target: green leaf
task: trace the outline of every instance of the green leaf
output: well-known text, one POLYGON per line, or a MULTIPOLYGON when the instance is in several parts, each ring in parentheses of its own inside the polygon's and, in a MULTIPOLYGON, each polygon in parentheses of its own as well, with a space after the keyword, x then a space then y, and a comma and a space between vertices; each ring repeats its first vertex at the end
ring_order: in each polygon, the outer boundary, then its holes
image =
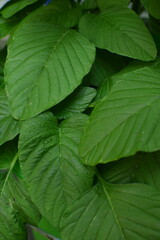
POLYGON ((38 224, 40 220, 41 216, 39 212, 31 200, 26 185, 22 179, 14 174, 11 174, 9 178, 8 179, 5 189, 5 195, 7 196, 8 200, 9 198, 14 199, 13 203, 13 207, 21 216, 24 222, 27 222, 31 224, 38 225, 38 224))
POLYGON ((82 78, 88 73, 94 60, 95 54, 95 48, 89 41, 75 31, 59 26, 53 26, 52 24, 40 22, 30 23, 22 24, 18 30, 14 34, 9 46, 8 55, 5 67, 5 78, 7 86, 8 97, 10 102, 12 115, 16 118, 21 119, 26 119, 36 115, 58 103, 68 95, 82 82, 82 78))
POLYGON ((83 9, 94 9, 98 7, 97 0, 86 0, 84 1, 83 1, 81 5, 83 9))
POLYGON ((106 0, 108 1, 104 0, 96 0, 98 1, 98 5, 99 7, 102 11, 106 8, 108 7, 108 8, 112 6, 117 6, 118 5, 123 6, 121 5, 127 6, 129 4, 130 0, 106 0))
POLYGON ((142 3, 148 11, 152 16, 158 19, 160 19, 160 1, 158 0, 141 0, 142 3))
POLYGON ((6 142, 14 138, 19 132, 19 122, 12 117, 10 113, 10 110, 7 97, 5 92, 4 90, 0 90, 0 145, 1 145, 6 142))
POLYGON ((27 238, 26 234, 26 230, 19 216, 15 210, 14 210, 12 205, 14 201, 14 199, 7 199, 6 197, 2 196, 0 198, 0 239, 3 240, 26 240, 27 238))
POLYGON ((2 38, 6 36, 12 32, 15 28, 17 25, 19 21, 18 19, 14 17, 10 19, 5 19, 1 17, 0 18, 0 38, 2 38))
POLYGON ((20 161, 26 183, 33 201, 36 205, 41 213, 51 225, 58 227, 60 220, 67 205, 70 204, 91 186, 92 182, 93 172, 89 168, 82 165, 78 155, 78 146, 85 122, 88 119, 86 115, 80 114, 76 115, 73 117, 64 121, 58 126, 56 120, 51 113, 45 113, 37 117, 24 122, 20 136, 19 149, 20 161))
POLYGON ((34 3, 38 1, 39 0, 20 0, 20 1, 13 3, 15 4, 10 5, 1 11, 2 17, 6 18, 10 18, 11 17, 18 12, 27 6, 34 3))
POLYGON ((53 108, 53 113, 57 118, 62 119, 64 118, 65 119, 74 115, 74 114, 83 112, 88 106, 96 94, 96 90, 94 88, 86 87, 83 87, 79 88, 75 91, 73 93, 60 103, 54 107, 53 108))
POLYGON ((95 240, 111 240, 116 239, 131 240, 149 240, 153 238, 157 240, 160 238, 159 226, 160 208, 160 196, 158 191, 149 186, 141 184, 110 185, 101 179, 101 184, 99 184, 89 192, 74 203, 66 212, 62 221, 62 239, 69 240, 73 240, 77 239, 82 240, 86 240, 90 239, 95 240))
POLYGON ((115 162, 112 162, 108 164, 100 166, 100 168, 99 169, 103 177, 106 180, 111 183, 128 183, 137 182, 147 184, 152 186, 160 190, 159 182, 160 180, 160 153, 158 150, 157 152, 147 153, 141 152, 136 154, 136 155, 126 158, 120 160, 115 162))
POLYGON ((66 27, 73 27, 78 24, 79 20, 82 15, 82 11, 80 7, 78 6, 76 6, 72 7, 70 2, 68 1, 54 1, 49 4, 50 5, 44 6, 43 6, 30 13, 23 21, 22 23, 25 22, 29 22, 40 21, 47 22, 51 24, 58 25, 62 25, 66 27))
POLYGON ((159 138, 160 124, 159 120, 160 116, 160 110, 159 106, 160 102, 160 84, 159 80, 160 72, 159 68, 160 64, 155 64, 155 65, 142 68, 118 76, 118 81, 113 86, 108 96, 103 99, 95 108, 92 114, 84 135, 81 142, 80 153, 83 158, 83 163, 91 165, 112 161, 135 154, 138 151, 152 152, 160 149, 160 140, 159 138))
POLYGON ((98 86, 102 84, 102 82, 106 81, 109 77, 123 68, 125 65, 124 59, 120 56, 110 53, 110 52, 99 49, 97 49, 96 54, 95 62, 93 64, 91 70, 88 75, 89 80, 90 84, 94 86, 98 86))
POLYGON ((118 7, 113 7, 98 15, 94 14, 87 14, 82 17, 80 21, 79 26, 80 32, 92 42, 99 48, 106 49, 114 53, 145 61, 154 60, 156 56, 156 47, 154 42, 148 30, 145 26, 141 19, 131 10, 125 7, 117 6, 118 7))
POLYGON ((17 151, 17 148, 15 142, 6 142, 6 143, 0 146, 0 170, 9 170, 9 168, 11 164, 12 160, 14 157, 17 151))

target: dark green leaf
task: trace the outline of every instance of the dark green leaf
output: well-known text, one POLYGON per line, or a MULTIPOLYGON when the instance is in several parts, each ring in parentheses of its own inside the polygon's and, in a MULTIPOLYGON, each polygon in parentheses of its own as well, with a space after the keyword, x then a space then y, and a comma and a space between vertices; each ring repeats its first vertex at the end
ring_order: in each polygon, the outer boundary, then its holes
POLYGON ((143 4, 150 14, 156 18, 160 19, 160 1, 158 0, 141 0, 142 4, 143 4))
POLYGON ((127 6, 129 4, 130 0, 97 0, 98 2, 99 7, 102 11, 106 8, 108 7, 120 5, 121 7, 122 5, 127 6))
POLYGON ((160 124, 159 120, 160 116, 160 110, 159 106, 160 102, 160 82, 159 80, 160 72, 159 68, 160 64, 155 64, 155 65, 137 69, 123 75, 118 75, 118 80, 113 86, 108 96, 103 99, 95 108, 92 114, 84 135, 82 139, 80 151, 84 164, 94 165, 99 163, 103 163, 116 160, 128 156, 135 154, 138 151, 152 152, 160 149, 160 140, 159 138, 160 124))
POLYGON ((14 138, 19 132, 19 122, 12 117, 10 113, 10 110, 7 97, 5 92, 4 90, 0 90, 0 145, 1 145, 7 141, 8 141, 14 138))
POLYGON ((74 115, 74 114, 83 112, 88 106, 96 94, 96 90, 94 88, 86 87, 82 87, 78 89, 64 100, 53 108, 53 113, 57 118, 62 119, 64 118, 65 119, 74 115))
POLYGON ((154 240, 159 240, 160 236, 159 228, 160 220, 159 222, 160 212, 160 196, 158 191, 151 187, 146 185, 140 184, 111 185, 102 180, 100 186, 99 184, 77 201, 69 208, 64 216, 62 223, 62 239, 69 240, 86 240, 90 239, 95 240, 111 240, 115 239, 126 240, 150 240, 154 236, 154 240))
POLYGON ((6 197, 2 196, 0 198, 0 239, 3 240, 27 240, 26 231, 26 230, 18 214, 13 208, 14 199, 7 199, 6 197))
POLYGON ((11 17, 18 12, 27 6, 34 3, 38 1, 39 0, 21 0, 17 2, 16 2, 11 5, 10 5, 1 11, 1 13, 4 18, 9 18, 11 17))
POLYGON ((56 120, 51 113, 45 113, 33 119, 26 121, 22 127, 19 144, 20 160, 23 172, 23 174, 33 201, 36 205, 41 213, 48 221, 52 226, 58 227, 60 220, 67 205, 72 203, 72 201, 78 197, 91 186, 92 182, 93 172, 88 168, 81 164, 78 154, 78 146, 83 129, 83 127, 87 119, 87 116, 82 114, 75 115, 75 116, 64 121, 58 127, 56 120))
POLYGON ((154 42, 148 30, 145 26, 141 19, 131 10, 124 7, 119 6, 111 8, 102 13, 97 15, 95 14, 87 14, 82 17, 80 21, 79 28, 81 33, 85 36, 99 48, 106 49, 114 53, 146 61, 154 60, 156 56, 156 47, 154 42))
POLYGON ((51 24, 40 22, 22 24, 18 30, 14 34, 9 46, 9 51, 5 68, 5 78, 7 85, 7 90, 11 108, 12 115, 16 118, 20 119, 24 119, 32 117, 60 102, 62 100, 68 95, 82 82, 82 78, 88 73, 94 60, 95 54, 95 48, 89 41, 75 31, 59 26, 54 26, 51 24))

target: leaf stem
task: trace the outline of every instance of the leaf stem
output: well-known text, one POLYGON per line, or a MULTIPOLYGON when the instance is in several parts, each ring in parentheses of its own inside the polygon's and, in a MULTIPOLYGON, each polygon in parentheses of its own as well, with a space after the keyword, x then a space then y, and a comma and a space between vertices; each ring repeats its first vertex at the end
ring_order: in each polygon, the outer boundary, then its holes
POLYGON ((34 226, 30 224, 26 224, 29 225, 27 226, 34 230, 38 232, 45 237, 50 240, 55 240, 55 237, 52 235, 46 232, 41 229, 34 226))

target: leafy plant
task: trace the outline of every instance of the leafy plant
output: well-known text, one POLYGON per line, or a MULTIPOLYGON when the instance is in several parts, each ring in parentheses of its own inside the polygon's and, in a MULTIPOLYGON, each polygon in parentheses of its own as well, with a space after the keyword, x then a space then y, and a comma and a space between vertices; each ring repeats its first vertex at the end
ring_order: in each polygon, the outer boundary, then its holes
POLYGON ((160 234, 160 123, 160 60, 159 56, 160 42, 160 6, 158 0, 85 0, 81 1, 67 0, 54 0, 10 1, 6 0, 1 2, 0 33, 1 41, 6 41, 6 46, 1 48, 0 55, 0 240, 43 240, 47 239, 76 240, 115 240, 119 239, 132 240, 160 240, 160 234))

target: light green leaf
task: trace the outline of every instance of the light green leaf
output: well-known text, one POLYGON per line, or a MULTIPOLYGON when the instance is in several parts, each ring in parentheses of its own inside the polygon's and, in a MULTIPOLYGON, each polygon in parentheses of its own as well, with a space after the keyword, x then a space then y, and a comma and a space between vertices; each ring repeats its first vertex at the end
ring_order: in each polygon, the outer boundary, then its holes
POLYGON ((1 145, 6 142, 14 138, 19 132, 19 122, 12 117, 11 115, 9 106, 8 101, 6 94, 4 90, 0 90, 0 145, 1 145))
POLYGON ((53 26, 52 24, 40 22, 30 23, 22 24, 18 30, 14 34, 9 46, 7 61, 5 67, 5 78, 7 86, 8 97, 10 102, 12 115, 16 118, 21 119, 26 119, 34 116, 58 103, 68 95, 82 82, 82 78, 89 72, 95 57, 95 48, 89 41, 75 31, 59 26, 53 26))
POLYGON ((98 1, 98 5, 99 7, 102 11, 106 9, 105 8, 113 6, 117 6, 118 5, 123 6, 121 5, 127 6, 129 4, 130 0, 106 0, 108 1, 104 0, 96 0, 98 1))
POLYGON ((115 53, 133 58, 142 60, 147 61, 155 59, 156 55, 156 47, 154 42, 148 30, 140 18, 133 11, 129 9, 124 7, 119 6, 117 7, 110 8, 104 12, 100 14, 87 14, 82 17, 80 21, 79 26, 80 32, 92 42, 99 48, 106 49, 114 53, 115 53))
POLYGON ((71 1, 52 1, 49 5, 45 6, 43 6, 30 13, 23 21, 24 22, 31 22, 33 23, 35 21, 43 21, 56 25, 62 25, 66 27, 73 27, 78 24, 79 20, 82 15, 82 9, 78 6, 74 6, 73 8, 70 2, 71 1))
POLYGON ((101 180, 101 184, 99 184, 89 192, 74 203, 66 212, 62 221, 62 239, 69 240, 86 240, 90 239, 95 240, 112 240, 116 239, 123 240, 150 240, 154 237, 155 240, 159 240, 160 236, 159 228, 160 224, 160 196, 158 191, 151 187, 146 185, 140 184, 109 185, 105 181, 101 180))
POLYGON ((10 5, 1 11, 2 17, 7 18, 11 17, 18 12, 27 6, 32 4, 38 1, 39 0, 19 0, 21 1, 16 2, 11 5, 10 5))
POLYGON ((83 87, 79 88, 75 91, 69 96, 60 103, 54 107, 53 108, 53 113, 57 118, 62 119, 64 118, 65 119, 74 115, 74 114, 83 112, 88 106, 96 94, 96 90, 94 88, 86 87, 83 87))
POLYGON ((103 163, 116 160, 128 156, 135 154, 138 151, 152 152, 160 149, 160 141, 159 136, 160 128, 160 124, 159 120, 160 116, 160 110, 159 106, 160 102, 160 82, 159 80, 160 72, 159 68, 160 64, 155 64, 155 65, 142 68, 132 71, 127 74, 118 75, 118 81, 113 86, 108 96, 103 99, 95 108, 90 118, 89 124, 86 128, 85 133, 82 139, 80 150, 81 155, 85 164, 94 165, 99 163, 103 163))
POLYGON ((141 0, 142 3, 151 15, 156 18, 160 19, 160 1, 158 0, 141 0))
POLYGON ((26 231, 26 230, 22 222, 21 221, 19 214, 14 210, 12 205, 14 201, 14 199, 8 199, 4 196, 1 196, 0 199, 0 239, 3 240, 27 240, 26 231))
POLYGON ((58 126, 56 120, 51 113, 45 113, 37 117, 29 120, 24 123, 20 136, 19 148, 20 158, 20 162, 22 167, 24 178, 26 182, 33 201, 36 205, 41 213, 51 225, 58 227, 60 220, 67 205, 70 204, 91 186, 92 182, 93 173, 90 168, 83 166, 80 161, 78 154, 78 146, 85 122, 88 119, 86 115, 80 114, 76 115, 73 117, 64 121, 58 126))

